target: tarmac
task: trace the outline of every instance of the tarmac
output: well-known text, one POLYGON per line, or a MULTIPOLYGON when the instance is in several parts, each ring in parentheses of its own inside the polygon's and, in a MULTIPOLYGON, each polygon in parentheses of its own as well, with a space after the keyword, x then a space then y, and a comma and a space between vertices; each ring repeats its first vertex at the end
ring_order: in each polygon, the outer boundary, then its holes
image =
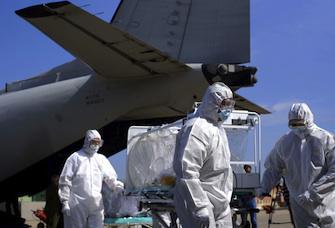
MULTIPOLYGON (((265 211, 261 210, 257 215, 258 227, 261 228, 293 228, 293 226, 290 221, 289 211, 287 209, 283 208, 278 208, 272 215, 272 222, 269 227, 268 219, 269 221, 269 216, 265 211)), ((27 219, 26 224, 31 226, 32 228, 36 228, 39 221, 35 218, 32 220, 28 220, 27 219)), ((110 228, 111 226, 106 225, 105 228, 110 228)), ((125 227, 135 227, 130 225, 128 226, 122 226, 125 227)))
POLYGON ((275 210, 273 214, 272 215, 272 222, 269 227, 269 214, 266 214, 266 212, 262 210, 257 215, 258 228, 293 228, 293 226, 291 222, 289 213, 288 209, 284 208, 280 208, 280 209, 275 210))

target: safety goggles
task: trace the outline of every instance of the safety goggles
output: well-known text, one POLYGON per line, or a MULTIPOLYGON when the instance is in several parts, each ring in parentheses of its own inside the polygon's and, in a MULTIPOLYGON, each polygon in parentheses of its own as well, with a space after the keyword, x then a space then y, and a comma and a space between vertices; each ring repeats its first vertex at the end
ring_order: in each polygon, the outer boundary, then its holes
POLYGON ((301 119, 291 119, 293 120, 289 120, 289 124, 288 124, 290 128, 298 128, 305 127, 307 125, 305 120, 301 119))
POLYGON ((221 102, 220 107, 220 109, 225 108, 229 108, 233 109, 235 105, 235 100, 231 99, 232 98, 229 98, 225 99, 221 102))
POLYGON ((102 147, 100 146, 102 146, 104 141, 102 140, 94 140, 94 139, 90 141, 90 145, 94 145, 102 147))

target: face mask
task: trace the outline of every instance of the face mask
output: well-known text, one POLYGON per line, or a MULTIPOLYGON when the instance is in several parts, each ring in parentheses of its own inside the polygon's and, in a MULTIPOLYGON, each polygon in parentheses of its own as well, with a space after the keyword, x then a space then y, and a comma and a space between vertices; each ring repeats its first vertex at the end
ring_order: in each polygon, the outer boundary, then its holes
POLYGON ((307 125, 293 125, 295 126, 289 125, 289 127, 294 133, 300 137, 305 135, 307 127, 305 126, 307 125))
POLYGON ((232 113, 232 109, 230 108, 222 108, 224 109, 220 109, 218 113, 219 117, 221 121, 226 121, 224 120, 228 119, 229 115, 232 113))
POLYGON ((87 153, 92 154, 97 153, 100 147, 101 146, 97 145, 91 144, 86 150, 87 153))
POLYGON ((302 139, 306 137, 307 131, 306 132, 307 128, 307 127, 303 125, 299 126, 289 126, 289 127, 295 135, 296 135, 300 138, 302 139))
POLYGON ((90 147, 90 149, 98 151, 100 147, 99 145, 91 144, 90 147))

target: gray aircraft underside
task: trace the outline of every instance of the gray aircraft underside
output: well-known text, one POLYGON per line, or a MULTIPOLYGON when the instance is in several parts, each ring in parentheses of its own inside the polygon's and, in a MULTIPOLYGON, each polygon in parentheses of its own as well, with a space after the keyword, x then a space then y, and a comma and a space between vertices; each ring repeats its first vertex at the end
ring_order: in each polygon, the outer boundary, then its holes
MULTIPOLYGON (((36 176, 46 171, 38 166, 43 161, 44 167, 56 162, 54 155, 72 149, 68 146, 82 139, 87 129, 101 129, 117 121, 152 120, 185 116, 195 101, 199 101, 208 85, 219 80, 229 85, 235 90, 244 86, 252 86, 254 82, 243 84, 239 78, 252 77, 255 72, 247 68, 235 68, 233 63, 244 63, 249 61, 249 0, 214 0, 208 1, 192 0, 123 0, 110 25, 67 1, 32 6, 15 12, 78 58, 73 61, 54 68, 39 76, 25 80, 8 84, 0 96, 0 123, 3 129, 0 139, 4 158, 0 160, 0 195, 7 195, 21 187, 20 194, 33 192, 25 184, 17 186, 15 182, 23 180, 30 184, 36 176), (197 64, 185 64, 186 59, 197 64), (156 18, 155 27, 149 24, 156 18), (220 30, 220 24, 226 29, 220 30), (241 38, 235 39, 238 34, 241 38), (206 7, 201 11, 205 3, 206 7)), ((264 109, 236 94, 237 107, 262 113, 268 112, 264 109)), ((33 183, 43 187, 46 182, 45 174, 42 179, 33 183)), ((107 144, 114 139, 105 134, 104 138, 107 144)), ((107 156, 116 151, 106 152, 107 156)))

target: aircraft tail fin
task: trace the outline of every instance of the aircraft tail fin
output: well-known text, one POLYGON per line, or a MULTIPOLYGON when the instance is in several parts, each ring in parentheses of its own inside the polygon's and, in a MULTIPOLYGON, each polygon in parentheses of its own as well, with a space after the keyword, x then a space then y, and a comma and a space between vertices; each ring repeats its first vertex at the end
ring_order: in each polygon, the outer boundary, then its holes
POLYGON ((245 63, 250 61, 250 4, 248 0, 161 0, 122 0, 111 22, 115 26, 150 44, 156 48, 185 63, 245 63))

